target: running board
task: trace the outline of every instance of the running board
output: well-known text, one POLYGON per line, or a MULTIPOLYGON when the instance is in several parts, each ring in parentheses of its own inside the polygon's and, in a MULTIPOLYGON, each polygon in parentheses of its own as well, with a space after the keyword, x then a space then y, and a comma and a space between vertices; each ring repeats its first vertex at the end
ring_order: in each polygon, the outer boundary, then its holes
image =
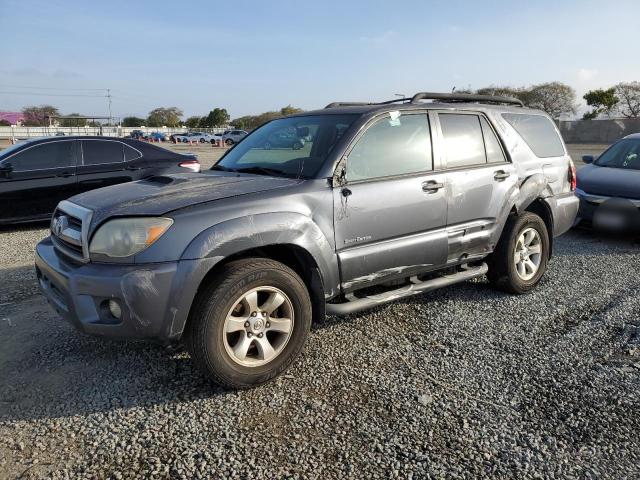
POLYGON ((406 297, 427 292, 461 282, 485 275, 488 270, 488 264, 484 263, 479 266, 471 267, 456 273, 439 277, 424 281, 420 281, 415 277, 411 278, 411 284, 403 287, 376 295, 372 295, 362 298, 358 298, 353 296, 346 302, 338 304, 326 304, 326 313, 330 315, 343 316, 406 297))

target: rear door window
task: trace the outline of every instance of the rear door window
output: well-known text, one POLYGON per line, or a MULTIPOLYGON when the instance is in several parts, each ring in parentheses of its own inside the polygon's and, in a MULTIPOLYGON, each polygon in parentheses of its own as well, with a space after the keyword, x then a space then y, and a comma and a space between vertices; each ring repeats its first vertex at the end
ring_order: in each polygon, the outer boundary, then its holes
POLYGON ((446 158, 448 168, 456 168, 468 166, 481 165, 486 163, 485 147, 483 140, 483 134, 479 117, 474 114, 461 114, 439 113, 439 118, 443 139, 446 158))
POLYGON ((34 146, 14 155, 6 161, 11 164, 14 172, 19 172, 39 170, 59 168, 75 166, 74 152, 73 147, 74 141, 55 141, 34 146))
POLYGON ((123 144, 115 141, 99 140, 83 140, 83 165, 94 165, 118 163, 122 163, 124 160, 123 144))
POLYGON ((565 153, 562 141, 552 121, 547 117, 542 115, 511 113, 503 113, 502 116, 519 134, 537 157, 542 158, 555 157, 564 156, 565 153))
POLYGON ((499 163, 507 161, 498 139, 496 135, 486 119, 484 117, 480 117, 481 126, 485 143, 486 153, 488 163, 499 163))

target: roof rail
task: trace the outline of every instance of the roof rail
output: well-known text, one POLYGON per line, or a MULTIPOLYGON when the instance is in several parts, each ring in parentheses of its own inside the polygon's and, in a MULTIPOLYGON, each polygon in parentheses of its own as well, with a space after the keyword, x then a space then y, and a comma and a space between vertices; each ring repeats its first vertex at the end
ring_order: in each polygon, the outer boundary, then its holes
POLYGON ((374 105, 377 103, 367 102, 332 102, 324 107, 325 109, 332 108, 340 107, 359 106, 365 106, 374 105))
POLYGON ((455 102, 470 102, 493 103, 497 103, 517 105, 523 107, 525 106, 521 100, 511 97, 496 96, 488 95, 468 94, 458 93, 460 94, 449 93, 419 92, 415 94, 411 99, 411 103, 416 103, 420 100, 426 99, 435 100, 441 100, 455 102))

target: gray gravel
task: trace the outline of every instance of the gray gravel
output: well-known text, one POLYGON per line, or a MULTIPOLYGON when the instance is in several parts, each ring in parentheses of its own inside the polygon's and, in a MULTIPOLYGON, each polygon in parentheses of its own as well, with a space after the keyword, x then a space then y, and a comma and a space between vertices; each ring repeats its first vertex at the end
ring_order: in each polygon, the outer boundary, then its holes
MULTIPOLYGON (((640 289, 638 244, 593 237, 592 233, 572 232, 559 240, 549 271, 535 293, 517 297, 493 292, 484 280, 463 284, 342 320, 330 318, 314 328, 302 358, 278 381, 251 391, 221 392, 193 369, 186 354, 169 355, 156 346, 130 342, 120 343, 81 336, 50 312, 39 296, 14 295, 3 287, 3 294, 18 300, 0 308, 0 478, 129 478, 584 478, 638 478, 640 474, 640 289)), ((25 231, 25 246, 41 232, 25 231)))

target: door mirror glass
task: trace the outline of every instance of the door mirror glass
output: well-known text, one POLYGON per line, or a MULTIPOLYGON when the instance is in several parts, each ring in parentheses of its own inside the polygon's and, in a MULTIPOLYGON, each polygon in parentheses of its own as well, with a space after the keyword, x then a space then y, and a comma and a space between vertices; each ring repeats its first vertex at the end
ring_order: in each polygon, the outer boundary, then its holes
POLYGON ((582 157, 582 161, 586 164, 590 164, 594 162, 594 160, 595 160, 593 155, 583 155, 582 157))

